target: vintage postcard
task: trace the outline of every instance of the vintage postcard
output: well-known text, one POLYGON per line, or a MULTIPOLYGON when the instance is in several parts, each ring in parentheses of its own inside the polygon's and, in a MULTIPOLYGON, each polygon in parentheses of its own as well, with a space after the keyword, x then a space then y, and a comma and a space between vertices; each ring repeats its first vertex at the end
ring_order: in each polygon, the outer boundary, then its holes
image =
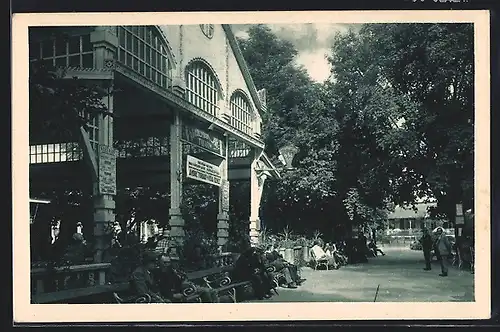
POLYGON ((14 14, 12 23, 13 39, 13 172, 14 320, 18 322, 168 322, 433 319, 478 319, 490 316, 490 106, 489 11, 431 11, 119 13, 14 14))

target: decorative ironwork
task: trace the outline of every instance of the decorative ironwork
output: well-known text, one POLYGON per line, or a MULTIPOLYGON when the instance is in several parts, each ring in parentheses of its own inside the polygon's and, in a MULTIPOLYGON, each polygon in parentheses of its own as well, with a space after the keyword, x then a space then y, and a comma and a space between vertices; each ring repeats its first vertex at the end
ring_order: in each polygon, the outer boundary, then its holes
POLYGON ((108 69, 114 69, 115 67, 116 61, 113 59, 105 59, 104 62, 104 67, 108 69))
POLYGON ((114 142, 114 146, 117 151, 117 158, 123 158, 148 157, 153 156, 169 156, 169 137, 147 137, 145 138, 140 138, 132 140, 117 140, 114 142))

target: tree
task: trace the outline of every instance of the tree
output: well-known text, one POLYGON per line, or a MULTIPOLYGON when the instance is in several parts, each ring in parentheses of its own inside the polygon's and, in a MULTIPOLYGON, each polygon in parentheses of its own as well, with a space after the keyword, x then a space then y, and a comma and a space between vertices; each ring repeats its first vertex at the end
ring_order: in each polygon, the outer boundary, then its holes
POLYGON ((69 79, 65 78, 65 70, 48 65, 42 61, 35 61, 30 63, 29 92, 30 118, 30 140, 49 142, 67 142, 71 139, 76 139, 80 126, 86 128, 96 115, 108 112, 107 107, 102 100, 111 93, 99 83, 84 81, 77 78, 69 79))
POLYGON ((384 74, 396 91, 410 100, 415 106, 404 111, 405 128, 416 140, 412 158, 408 159, 405 167, 421 180, 417 187, 420 194, 436 197, 438 201, 438 208, 435 212, 454 220, 456 204, 462 202, 465 210, 473 207, 473 191, 474 115, 473 81, 474 63, 474 33, 472 24, 377 24, 364 26, 360 34, 368 36, 373 46, 373 56, 379 60, 384 74))
POLYGON ((255 25, 248 30, 249 37, 239 42, 253 78, 257 87, 267 89, 267 98, 268 112, 264 116, 263 130, 266 146, 266 152, 275 160, 279 148, 289 143, 295 144, 300 150, 294 161, 295 170, 283 173, 283 179, 275 182, 267 181, 263 197, 263 206, 261 214, 267 227, 275 230, 289 226, 304 232, 314 227, 327 227, 329 201, 335 196, 335 163, 333 156, 338 147, 335 140, 336 122, 325 107, 325 91, 322 85, 312 81, 304 67, 296 66, 294 62, 297 52, 291 43, 278 38, 265 25, 255 25))

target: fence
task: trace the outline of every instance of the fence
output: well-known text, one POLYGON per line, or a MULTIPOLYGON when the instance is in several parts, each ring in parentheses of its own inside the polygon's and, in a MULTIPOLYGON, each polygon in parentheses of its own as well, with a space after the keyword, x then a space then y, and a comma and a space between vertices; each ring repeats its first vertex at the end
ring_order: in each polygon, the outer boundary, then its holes
POLYGON ((100 263, 94 264, 76 265, 52 268, 33 268, 31 271, 31 303, 52 303, 90 296, 103 293, 109 289, 110 292, 115 288, 119 289, 125 287, 121 284, 109 285, 109 275, 110 263, 100 263))

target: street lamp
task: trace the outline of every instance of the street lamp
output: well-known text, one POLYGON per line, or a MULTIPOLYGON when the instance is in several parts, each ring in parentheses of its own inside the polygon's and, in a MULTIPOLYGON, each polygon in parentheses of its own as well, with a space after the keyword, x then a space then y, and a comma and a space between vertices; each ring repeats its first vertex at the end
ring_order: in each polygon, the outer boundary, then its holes
POLYGON ((295 156, 298 152, 299 150, 295 145, 291 144, 287 144, 278 150, 279 153, 278 158, 280 162, 281 162, 283 166, 282 167, 272 168, 257 168, 256 171, 263 172, 270 171, 274 171, 289 170, 293 169, 292 163, 295 156))

